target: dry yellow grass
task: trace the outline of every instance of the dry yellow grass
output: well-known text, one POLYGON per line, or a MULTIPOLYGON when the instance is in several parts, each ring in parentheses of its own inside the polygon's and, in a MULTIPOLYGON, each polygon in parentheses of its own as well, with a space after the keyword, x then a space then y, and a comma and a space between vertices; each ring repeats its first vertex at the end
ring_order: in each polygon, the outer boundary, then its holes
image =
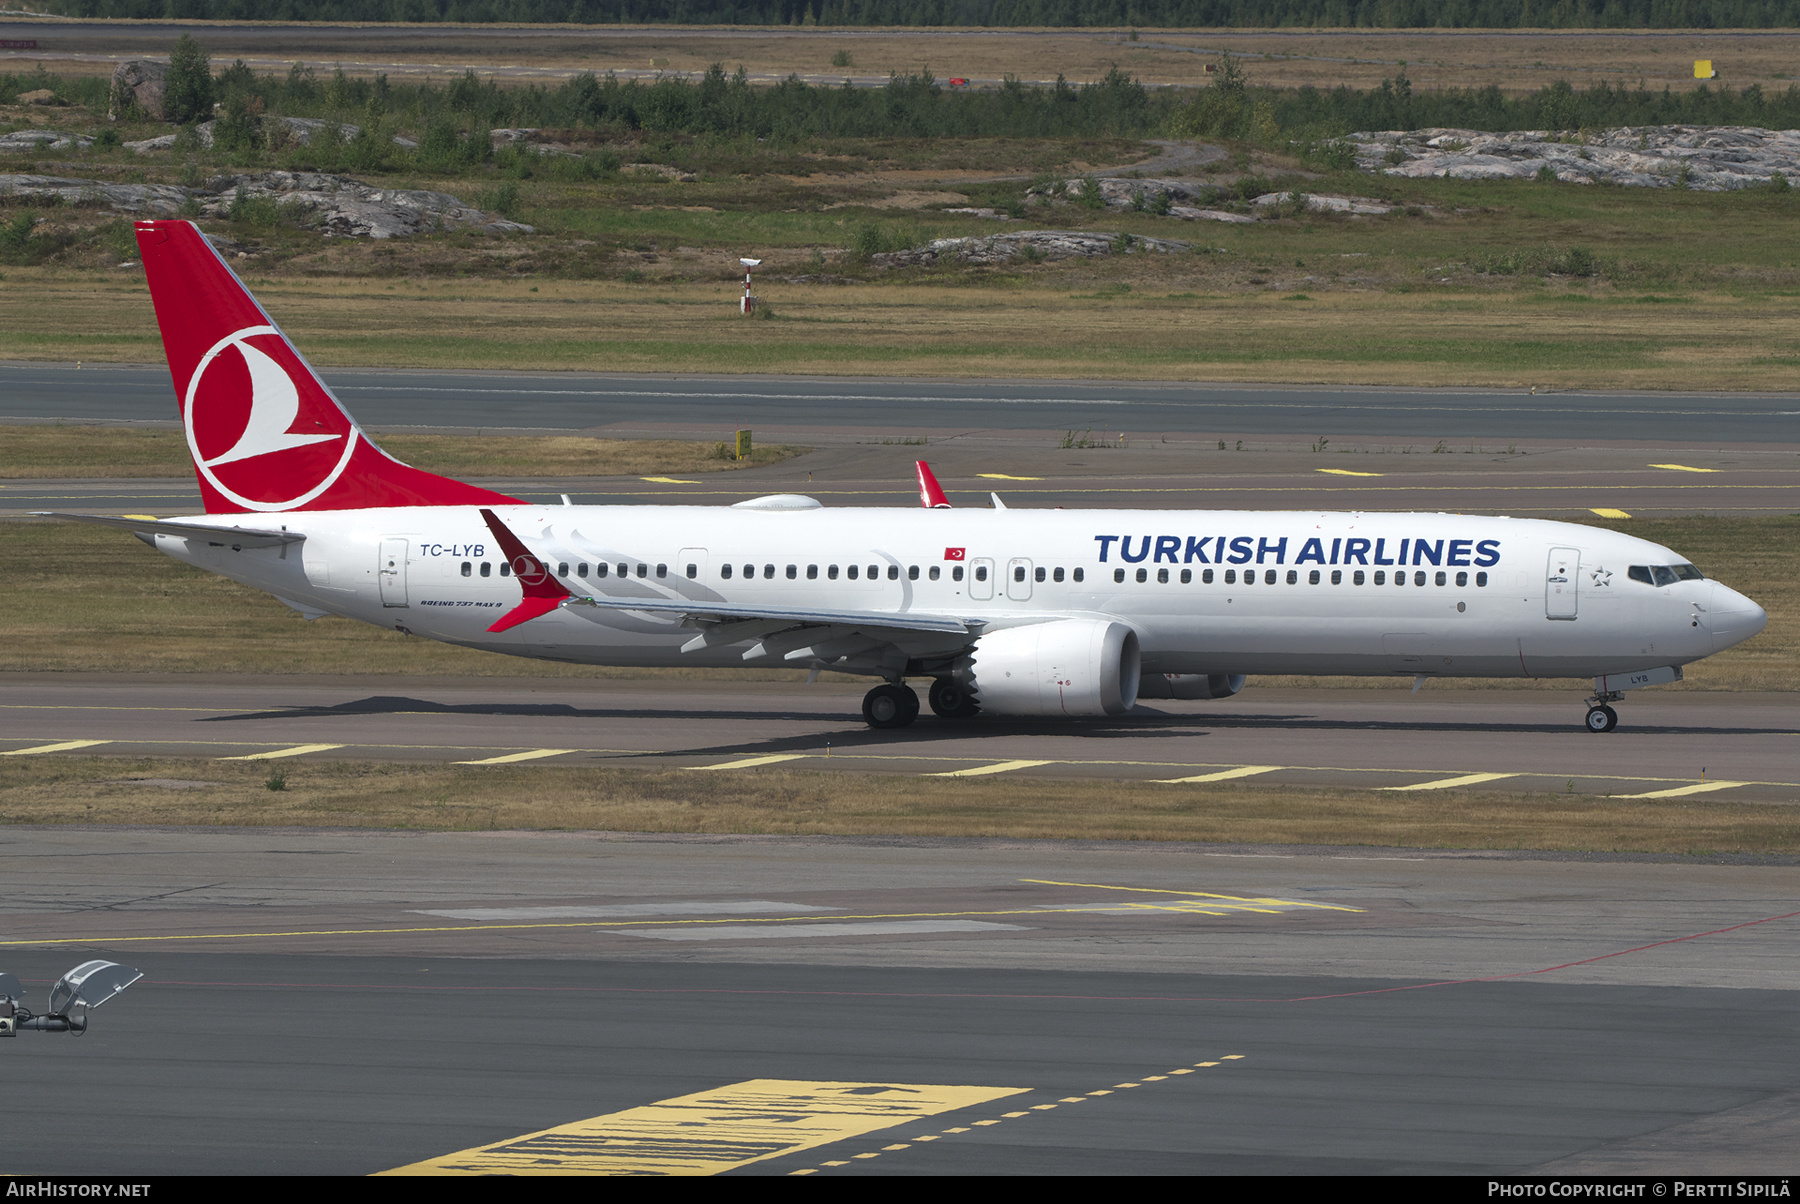
MULTIPOLYGON (((1798 71, 1800 34, 1792 30, 1596 31, 1497 30, 1140 30, 1134 43, 1125 29, 1008 30, 839 29, 561 27, 558 37, 533 36, 505 26, 394 26, 396 36, 375 49, 366 38, 343 37, 330 28, 259 32, 254 41, 210 22, 188 25, 218 61, 244 58, 262 71, 284 70, 297 59, 327 71, 341 64, 350 74, 442 77, 468 67, 505 81, 552 80, 585 71, 649 71, 652 59, 665 60, 668 72, 697 73, 716 62, 761 76, 879 77, 929 68, 940 80, 955 76, 997 81, 1009 73, 1030 81, 1098 79, 1116 65, 1149 85, 1196 86, 1205 83, 1204 65, 1223 49, 1246 59, 1253 82, 1271 86, 1370 87, 1395 74, 1402 63, 1417 88, 1498 86, 1508 91, 1532 90, 1558 78, 1638 83, 1654 88, 1692 86, 1692 61, 1710 58, 1727 86, 1783 87, 1798 71), (832 65, 839 50, 851 53, 851 67, 832 65)), ((111 73, 118 53, 166 53, 170 38, 161 30, 139 34, 110 24, 87 35, 75 28, 59 47, 93 57, 57 61, 55 69, 70 73, 111 73)))
MULTIPOLYGON (((399 459, 425 469, 454 476, 517 477, 595 477, 726 471, 780 462, 805 449, 777 445, 754 448, 751 456, 741 460, 720 452, 721 441, 614 440, 569 436, 519 436, 489 440, 474 436, 395 434, 378 436, 379 445, 399 459)), ((194 472, 184 438, 178 430, 75 426, 0 426, 0 479, 185 478, 194 472)))
POLYGON ((363 763, 293 763, 282 767, 231 765, 211 760, 72 758, 0 760, 0 824, 142 824, 357 827, 441 830, 532 829, 815 835, 891 835, 1553 849, 1679 853, 1782 853, 1800 851, 1800 811, 1785 805, 1738 804, 1706 799, 1626 801, 1588 793, 1512 794, 1466 791, 1412 797, 1391 792, 999 779, 956 780, 770 771, 699 775, 678 771, 497 767, 490 769, 363 763))
MULTIPOLYGON (((1129 292, 1090 292, 1106 275, 1071 276, 1062 289, 888 282, 842 286, 769 283, 758 289, 781 318, 747 322, 736 315, 733 287, 721 284, 542 280, 538 294, 514 281, 251 280, 257 295, 308 356, 322 365, 557 370, 1128 379, 1611 389, 1788 390, 1800 341, 1800 296, 1706 292, 1643 299, 1601 286, 1565 297, 1538 292, 1376 291, 1305 281, 1309 269, 1271 264, 1257 292, 1209 294, 1215 256, 1185 255, 1146 265, 1129 292), (1286 290, 1308 288, 1302 301, 1286 290)), ((155 362, 161 355, 151 307, 142 283, 76 278, 17 268, 0 296, 9 359, 155 362)))

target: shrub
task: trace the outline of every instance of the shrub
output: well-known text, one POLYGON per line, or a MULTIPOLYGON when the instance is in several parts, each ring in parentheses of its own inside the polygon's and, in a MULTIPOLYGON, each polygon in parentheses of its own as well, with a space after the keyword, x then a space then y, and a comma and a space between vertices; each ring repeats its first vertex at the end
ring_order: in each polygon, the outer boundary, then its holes
POLYGON ((191 35, 183 34, 173 48, 165 84, 165 117, 172 122, 185 125, 206 120, 211 116, 214 97, 208 54, 191 35))

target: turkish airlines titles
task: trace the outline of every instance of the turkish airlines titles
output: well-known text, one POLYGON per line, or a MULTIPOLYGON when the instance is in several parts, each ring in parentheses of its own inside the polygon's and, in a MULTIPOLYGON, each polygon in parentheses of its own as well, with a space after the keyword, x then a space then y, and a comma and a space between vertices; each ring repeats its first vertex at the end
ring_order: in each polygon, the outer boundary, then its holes
MULTIPOLYGON (((1499 564, 1500 540, 1401 538, 1395 554, 1390 556, 1388 538, 1333 537, 1327 546, 1322 537, 1306 538, 1292 563, 1330 565, 1423 565, 1488 568, 1499 564)), ((1096 535, 1100 563, 1107 563, 1114 549, 1125 562, 1228 564, 1265 563, 1286 564, 1290 539, 1246 536, 1096 535)))

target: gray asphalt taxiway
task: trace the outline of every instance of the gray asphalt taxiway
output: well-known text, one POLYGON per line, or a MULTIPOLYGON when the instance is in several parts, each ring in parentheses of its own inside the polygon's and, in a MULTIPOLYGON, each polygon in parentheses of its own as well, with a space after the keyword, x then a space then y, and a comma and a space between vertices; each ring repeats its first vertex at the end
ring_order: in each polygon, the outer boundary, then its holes
POLYGON ((0 831, 0 957, 41 1002, 49 978, 76 961, 105 956, 145 970, 144 980, 94 1014, 85 1038, 26 1033, 0 1047, 11 1104, 3 1170, 16 1174, 321 1173, 1143 1174, 1158 1173, 1789 1173, 1800 1132, 1800 920, 1792 867, 1669 859, 1011 841, 693 838, 576 833, 407 833, 13 828, 0 831))

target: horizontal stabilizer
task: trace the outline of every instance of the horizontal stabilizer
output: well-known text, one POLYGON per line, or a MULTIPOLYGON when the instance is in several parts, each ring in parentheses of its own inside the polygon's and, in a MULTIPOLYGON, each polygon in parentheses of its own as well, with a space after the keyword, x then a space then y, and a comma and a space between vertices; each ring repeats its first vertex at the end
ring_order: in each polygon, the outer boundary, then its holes
POLYGON ((236 549, 270 547, 302 542, 307 538, 303 533, 280 530, 275 531, 167 521, 125 516, 103 516, 56 512, 31 512, 33 516, 53 518, 112 527, 128 531, 168 535, 191 539, 199 539, 236 549))

